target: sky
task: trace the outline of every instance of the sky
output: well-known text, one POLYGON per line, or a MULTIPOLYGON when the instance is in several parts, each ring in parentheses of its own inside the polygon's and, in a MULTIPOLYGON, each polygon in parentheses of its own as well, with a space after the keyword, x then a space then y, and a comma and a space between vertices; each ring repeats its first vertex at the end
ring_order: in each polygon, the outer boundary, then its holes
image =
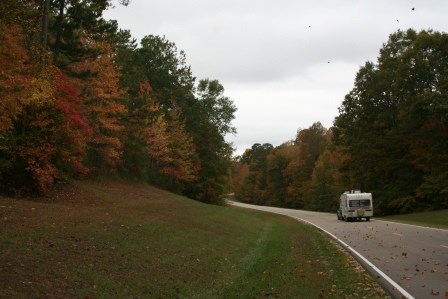
POLYGON ((269 143, 276 146, 295 138, 297 130, 307 128, 319 120, 325 128, 331 127, 345 96, 353 89, 356 72, 368 61, 376 63, 379 51, 390 35, 398 30, 413 29, 417 31, 431 29, 435 31, 448 32, 448 0, 442 0, 226 0, 132 0, 128 7, 117 5, 105 13, 105 18, 117 20, 120 28, 130 30, 132 36, 139 41, 146 35, 164 36, 186 54, 187 63, 196 79, 218 79, 225 89, 224 96, 229 97, 237 108, 232 124, 237 130, 237 135, 226 135, 226 141, 234 143, 235 155, 239 155, 256 143, 269 143))

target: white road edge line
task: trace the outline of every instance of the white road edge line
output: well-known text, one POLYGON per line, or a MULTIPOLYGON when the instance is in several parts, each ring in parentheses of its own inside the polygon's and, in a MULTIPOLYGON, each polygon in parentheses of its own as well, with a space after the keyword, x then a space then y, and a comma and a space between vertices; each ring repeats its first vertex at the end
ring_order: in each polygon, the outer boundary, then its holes
POLYGON ((354 254, 360 258, 364 262, 375 271, 389 283, 405 297, 405 298, 410 299, 415 299, 414 297, 405 290, 393 280, 364 257, 354 249, 347 244, 343 241, 331 233, 320 227, 306 220, 302 219, 298 217, 290 216, 291 217, 300 221, 302 221, 311 225, 319 229, 327 234, 333 238, 354 254))
POLYGON ((405 223, 392 221, 385 220, 381 220, 377 218, 376 217, 375 221, 385 222, 390 223, 397 224, 401 225, 414 227, 426 229, 437 230, 443 231, 447 231, 448 230, 444 228, 430 227, 418 225, 405 223))

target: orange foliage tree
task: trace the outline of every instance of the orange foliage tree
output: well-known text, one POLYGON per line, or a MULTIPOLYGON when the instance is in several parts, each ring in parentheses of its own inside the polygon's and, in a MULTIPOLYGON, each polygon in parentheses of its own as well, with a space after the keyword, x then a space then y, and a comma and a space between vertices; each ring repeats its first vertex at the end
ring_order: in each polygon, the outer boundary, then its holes
MULTIPOLYGON (((32 65, 27 63, 29 59, 27 52, 23 47, 24 39, 19 26, 4 24, 0 21, 0 109, 0 134, 1 138, 6 138, 1 134, 11 129, 13 121, 22 110, 24 105, 24 100, 28 95, 30 91, 32 65)), ((0 142, 0 146, 4 143, 0 142)))
POLYGON ((90 47, 98 49, 101 54, 95 57, 90 57, 74 64, 70 67, 70 71, 74 73, 77 78, 76 85, 80 91, 80 95, 86 107, 86 114, 92 133, 88 141, 88 150, 87 165, 97 170, 104 168, 107 170, 114 170, 120 165, 123 145, 120 137, 124 130, 121 120, 127 111, 126 107, 121 103, 124 92, 119 86, 119 80, 120 74, 118 69, 114 63, 114 55, 110 46, 106 43, 95 41, 87 38, 85 41, 90 47))
POLYGON ((185 125, 180 117, 181 115, 179 110, 175 108, 168 112, 168 117, 161 107, 161 104, 157 102, 153 95, 151 85, 146 81, 140 84, 140 96, 144 101, 144 110, 141 116, 140 124, 145 124, 143 128, 145 141, 148 155, 152 164, 157 167, 158 171, 166 176, 171 180, 172 185, 178 189, 182 189, 181 184, 196 180, 199 169, 198 163, 195 160, 195 152, 192 137, 188 135, 185 129, 185 125))
POLYGON ((2 174, 6 189, 14 189, 24 187, 44 193, 57 177, 64 178, 64 174, 85 173, 87 169, 82 165, 81 161, 85 152, 86 138, 90 133, 90 129, 82 113, 82 104, 76 96, 77 92, 63 73, 53 67, 47 67, 35 72, 29 81, 28 92, 16 103, 21 105, 18 113, 10 119, 11 125, 5 129, 2 135, 3 145, 0 151, 1 158, 5 161, 0 170, 2 174))
POLYGON ((24 46, 27 44, 20 26, 0 22, 0 99, 0 168, 1 187, 11 191, 23 188, 34 189, 44 193, 58 176, 63 176, 63 172, 86 172, 81 162, 84 153, 85 137, 90 133, 88 125, 82 114, 81 103, 77 97, 77 92, 63 73, 56 68, 50 66, 44 67, 34 63, 29 50, 24 46))
POLYGON ((169 135, 169 146, 172 159, 164 168, 163 172, 173 179, 176 185, 186 182, 190 183, 196 181, 200 168, 199 162, 197 158, 196 151, 193 143, 193 139, 186 131, 184 121, 181 120, 181 114, 178 109, 174 109, 169 113, 170 118, 167 132, 169 135))

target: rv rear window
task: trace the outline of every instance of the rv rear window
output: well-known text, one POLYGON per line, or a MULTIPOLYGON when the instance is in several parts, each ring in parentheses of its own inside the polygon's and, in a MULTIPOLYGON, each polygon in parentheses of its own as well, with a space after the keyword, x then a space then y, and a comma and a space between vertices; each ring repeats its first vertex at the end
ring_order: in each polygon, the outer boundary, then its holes
POLYGON ((350 200, 349 203, 349 207, 370 207, 370 200, 366 199, 361 199, 363 200, 350 200))

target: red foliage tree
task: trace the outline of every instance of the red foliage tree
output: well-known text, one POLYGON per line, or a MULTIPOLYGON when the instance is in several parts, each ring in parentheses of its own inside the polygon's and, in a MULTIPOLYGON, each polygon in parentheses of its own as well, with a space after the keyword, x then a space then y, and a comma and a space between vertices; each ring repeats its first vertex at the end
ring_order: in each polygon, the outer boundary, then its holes
POLYGON ((48 67, 37 74, 33 82, 31 95, 19 123, 15 126, 23 133, 15 132, 17 142, 16 146, 15 159, 24 163, 25 170, 29 173, 32 183, 41 193, 45 193, 57 177, 64 179, 66 174, 82 174, 87 173, 88 169, 82 165, 82 159, 84 159, 87 137, 92 133, 83 114, 83 107, 77 96, 77 91, 66 77, 58 68, 48 67))

